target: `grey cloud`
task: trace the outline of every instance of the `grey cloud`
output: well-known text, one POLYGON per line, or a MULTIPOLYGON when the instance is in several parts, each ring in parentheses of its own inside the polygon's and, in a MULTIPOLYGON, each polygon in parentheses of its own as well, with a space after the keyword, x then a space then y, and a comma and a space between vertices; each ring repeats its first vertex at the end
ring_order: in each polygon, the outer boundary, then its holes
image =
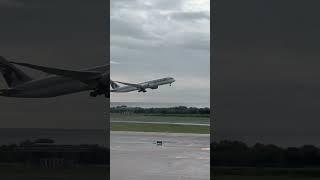
POLYGON ((197 21, 206 18, 201 16, 206 12, 192 13, 183 8, 187 1, 157 0, 149 0, 122 1, 112 0, 111 5, 111 58, 121 62, 121 65, 113 65, 111 69, 111 79, 133 82, 140 82, 165 76, 172 76, 178 79, 176 83, 172 88, 164 87, 158 90, 148 92, 143 95, 132 93, 118 95, 113 93, 110 101, 133 101, 156 102, 162 101, 175 102, 203 102, 208 104, 209 100, 209 25, 209 21, 197 21), (186 79, 201 79, 201 81, 194 80, 191 88, 186 83, 186 79), (190 16, 189 21, 183 16, 190 16), (170 19, 170 15, 174 16, 174 20, 170 19))
POLYGON ((140 50, 152 48, 151 46, 148 46, 148 41, 146 41, 142 39, 140 39, 128 37, 117 36, 113 36, 112 38, 111 36, 111 47, 114 46, 118 46, 116 47, 131 49, 140 50))
POLYGON ((111 45, 132 49, 157 48, 176 47, 199 50, 200 49, 209 50, 209 26, 202 27, 208 29, 206 30, 199 27, 198 31, 207 31, 207 33, 195 32, 195 27, 205 24, 204 22, 198 22, 202 24, 197 24, 194 20, 208 19, 208 12, 200 11, 197 12, 181 11, 182 1, 157 1, 135 1, 131 2, 125 1, 113 1, 110 3, 118 6, 113 6, 111 17, 111 45), (171 7, 171 13, 161 13, 161 10, 155 11, 154 8, 163 8, 165 7, 171 7), (141 8, 143 6, 155 7, 149 9, 141 8), (176 21, 170 21, 169 17, 173 18, 176 21), (193 30, 189 30, 190 28, 194 28, 193 30))
POLYGON ((118 8, 122 8, 134 10, 173 10, 180 9, 183 2, 182 0, 173 0, 175 1, 169 0, 112 0, 110 4, 111 4, 111 11, 117 10, 115 9, 118 8))
POLYGON ((181 45, 181 46, 189 49, 198 50, 205 50, 209 51, 210 49, 210 41, 209 43, 210 38, 209 36, 205 36, 205 38, 202 38, 200 34, 200 37, 199 35, 190 34, 184 41, 181 45))
POLYGON ((142 24, 139 24, 139 22, 131 22, 123 20, 119 18, 111 18, 111 24, 110 31, 112 35, 126 36, 129 37, 139 39, 151 39, 156 38, 150 34, 142 28, 142 24))
POLYGON ((173 9, 180 9, 183 2, 183 0, 173 0, 175 1, 169 0, 156 0, 154 1, 148 1, 153 3, 152 7, 153 7, 157 9, 164 9, 168 10, 173 9))
POLYGON ((198 20, 203 20, 201 19, 209 20, 210 18, 210 14, 209 16, 208 12, 202 11, 200 12, 175 12, 170 14, 169 17, 176 20, 181 21, 187 21, 198 20))

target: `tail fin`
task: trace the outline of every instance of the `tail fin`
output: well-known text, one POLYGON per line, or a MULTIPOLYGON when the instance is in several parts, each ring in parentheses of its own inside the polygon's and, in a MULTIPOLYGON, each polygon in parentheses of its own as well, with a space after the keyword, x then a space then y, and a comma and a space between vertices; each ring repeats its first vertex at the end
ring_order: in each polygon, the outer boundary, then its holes
POLYGON ((115 81, 110 80, 110 84, 112 88, 112 89, 116 89, 120 87, 119 85, 114 82, 115 81))
POLYGON ((0 56, 0 72, 2 75, 7 84, 8 87, 13 87, 19 84, 32 80, 32 78, 31 78, 22 71, 17 68, 5 59, 4 57, 0 56))

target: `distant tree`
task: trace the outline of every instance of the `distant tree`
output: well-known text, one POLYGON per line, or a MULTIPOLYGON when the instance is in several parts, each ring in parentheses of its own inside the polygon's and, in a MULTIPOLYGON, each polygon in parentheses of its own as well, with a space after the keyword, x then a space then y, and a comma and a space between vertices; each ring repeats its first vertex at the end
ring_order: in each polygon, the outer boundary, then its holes
POLYGON ((254 167, 252 166, 261 167, 304 167, 309 166, 320 167, 320 150, 316 147, 311 145, 307 145, 300 147, 295 147, 283 148, 273 145, 268 145, 257 143, 251 147, 248 146, 244 143, 237 141, 227 141, 223 141, 211 143, 212 151, 212 161, 213 165, 220 166, 247 166, 254 167))
POLYGON ((132 107, 122 106, 119 106, 115 107, 111 107, 110 110, 111 113, 122 113, 126 112, 141 113, 145 113, 164 114, 210 114, 210 108, 204 108, 190 107, 182 106, 163 108, 150 108, 132 107))

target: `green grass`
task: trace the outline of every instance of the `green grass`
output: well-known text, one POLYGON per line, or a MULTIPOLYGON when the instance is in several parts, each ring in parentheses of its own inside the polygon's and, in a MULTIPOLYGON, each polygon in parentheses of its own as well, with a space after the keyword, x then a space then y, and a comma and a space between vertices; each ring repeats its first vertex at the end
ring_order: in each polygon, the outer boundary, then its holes
POLYGON ((111 113, 110 115, 111 121, 145 121, 164 122, 174 122, 197 123, 208 123, 210 122, 210 118, 205 116, 201 116, 193 114, 194 115, 187 115, 167 114, 166 115, 160 114, 125 114, 115 113, 111 113))
POLYGON ((148 116, 153 116, 168 117, 191 117, 206 118, 210 118, 210 114, 143 114, 141 115, 148 116))
POLYGON ((157 124, 136 124, 118 123, 112 123, 111 126, 111 130, 114 131, 129 131, 148 132, 160 132, 179 133, 194 133, 205 134, 209 134, 210 131, 208 126, 203 126, 183 125, 177 125, 157 124))
MULTIPOLYGON (((154 122, 159 122, 182 123, 209 123, 210 119, 208 116, 196 114, 189 114, 191 115, 183 114, 129 114, 111 113, 110 115, 111 121, 131 121, 154 122)), ((182 133, 195 133, 208 134, 210 130, 208 126, 186 125, 162 124, 152 124, 120 123, 113 122, 111 125, 111 130, 116 131, 127 131, 150 132, 159 132, 182 133)))

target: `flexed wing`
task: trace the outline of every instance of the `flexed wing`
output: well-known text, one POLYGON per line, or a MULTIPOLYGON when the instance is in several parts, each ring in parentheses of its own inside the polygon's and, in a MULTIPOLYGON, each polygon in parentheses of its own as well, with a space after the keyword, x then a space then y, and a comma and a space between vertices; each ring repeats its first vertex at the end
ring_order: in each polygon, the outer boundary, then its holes
POLYGON ((101 74, 100 72, 90 71, 83 71, 67 70, 55 68, 46 67, 42 66, 25 63, 11 62, 10 63, 19 65, 31 68, 37 70, 47 73, 62 76, 67 77, 84 82, 87 82, 87 80, 98 78, 102 75, 101 74))
POLYGON ((138 92, 146 92, 146 87, 143 86, 139 84, 125 83, 127 82, 114 81, 125 85, 126 85, 134 87, 138 89, 138 92))

